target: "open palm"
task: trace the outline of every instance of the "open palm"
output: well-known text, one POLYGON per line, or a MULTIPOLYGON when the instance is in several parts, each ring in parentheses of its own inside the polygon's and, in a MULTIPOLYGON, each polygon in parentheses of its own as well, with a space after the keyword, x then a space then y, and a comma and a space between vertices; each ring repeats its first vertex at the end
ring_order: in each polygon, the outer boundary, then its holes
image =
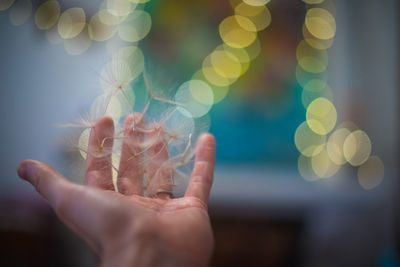
MULTIPOLYGON (((141 123, 140 114, 131 114, 126 120, 118 177, 118 193, 114 191, 110 154, 96 154, 100 142, 102 149, 112 148, 113 142, 111 137, 114 130, 113 121, 107 117, 102 118, 91 131, 86 162, 86 186, 71 183, 49 165, 33 160, 24 160, 17 169, 20 176, 34 185, 37 191, 48 201, 60 218, 65 223, 86 241, 100 257, 103 266, 205 266, 212 252, 213 240, 207 209, 207 202, 212 183, 215 155, 215 141, 212 135, 206 134, 200 137, 198 142, 194 169, 184 197, 173 199, 171 193, 171 170, 167 168, 163 169, 158 166, 168 159, 168 149, 162 139, 151 145, 147 152, 149 160, 146 170, 148 171, 147 192, 150 197, 143 196, 143 182, 144 170, 140 154, 135 152, 140 148, 134 146, 138 142, 131 142, 136 138, 143 138, 143 134, 134 131, 133 123, 141 123)), ((161 128, 154 127, 155 130, 147 135, 157 135, 161 128)))

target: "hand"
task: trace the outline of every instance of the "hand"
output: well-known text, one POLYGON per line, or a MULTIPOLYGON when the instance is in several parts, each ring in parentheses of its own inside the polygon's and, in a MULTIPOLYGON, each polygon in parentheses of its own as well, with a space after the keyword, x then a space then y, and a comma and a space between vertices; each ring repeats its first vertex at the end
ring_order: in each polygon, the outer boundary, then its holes
MULTIPOLYGON (((101 266, 206 266, 212 253, 213 239, 207 208, 207 203, 213 179, 215 152, 215 141, 213 135, 205 134, 198 139, 194 169, 184 197, 172 200, 167 187, 168 172, 154 172, 155 165, 149 162, 149 181, 155 189, 160 186, 152 198, 144 197, 142 192, 143 170, 138 156, 134 153, 137 148, 128 139, 144 137, 132 130, 131 124, 140 118, 140 114, 130 114, 125 122, 124 139, 122 149, 118 179, 119 194, 113 190, 110 155, 94 156, 100 142, 107 148, 112 148, 113 144, 112 138, 114 130, 113 121, 107 117, 102 118, 91 131, 86 162, 86 186, 71 183, 49 165, 38 161, 28 160, 21 162, 18 168, 18 175, 32 184, 36 189, 50 204, 61 220, 86 241, 100 258, 101 266)), ((158 143, 152 145, 147 152, 158 160, 168 160, 168 149, 158 143)))

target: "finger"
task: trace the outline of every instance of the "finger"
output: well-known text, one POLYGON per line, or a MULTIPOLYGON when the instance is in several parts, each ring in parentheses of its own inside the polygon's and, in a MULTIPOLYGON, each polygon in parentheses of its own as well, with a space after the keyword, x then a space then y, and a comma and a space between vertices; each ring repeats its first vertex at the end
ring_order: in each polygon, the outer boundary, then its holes
POLYGON ((207 204, 213 180, 214 169, 215 159, 215 138, 210 134, 203 134, 199 139, 197 145, 197 149, 194 168, 190 179, 188 187, 185 194, 185 197, 195 197, 207 204))
POLYGON ((112 182, 112 166, 111 159, 113 142, 114 128, 112 119, 108 117, 103 117, 94 127, 91 131, 89 140, 87 157, 86 160, 86 182, 88 185, 108 190, 115 190, 112 182))
POLYGON ((23 179, 31 183, 39 193, 46 199, 63 222, 65 223, 84 238, 95 250, 99 249, 97 238, 96 227, 95 227, 100 221, 96 216, 95 208, 89 208, 92 212, 88 215, 86 203, 87 205, 85 190, 83 186, 71 183, 67 180, 59 173, 50 166, 42 162, 31 160, 26 160, 21 162, 18 168, 18 175, 23 179))
POLYGON ((147 159, 148 157, 147 165, 148 171, 147 192, 152 196, 156 196, 163 199, 170 199, 172 192, 172 183, 173 171, 168 164, 169 155, 168 154, 168 145, 165 137, 163 128, 158 124, 153 124, 151 127, 153 130, 147 134, 147 138, 152 141, 152 142, 147 152, 147 159))
POLYGON ((143 128, 144 122, 143 116, 139 113, 131 114, 126 118, 124 128, 124 138, 122 147, 119 171, 117 183, 119 192, 126 195, 130 195, 135 194, 142 195, 143 175, 143 155, 141 145, 144 140, 144 133, 134 129, 133 126, 136 128, 143 128))

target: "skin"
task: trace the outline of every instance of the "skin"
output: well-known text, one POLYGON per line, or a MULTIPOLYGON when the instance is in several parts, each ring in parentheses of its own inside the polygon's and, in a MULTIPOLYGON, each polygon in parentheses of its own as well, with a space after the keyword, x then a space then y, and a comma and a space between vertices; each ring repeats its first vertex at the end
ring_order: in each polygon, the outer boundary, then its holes
MULTIPOLYGON (((207 203, 213 179, 215 155, 215 138, 209 134, 202 135, 198 140, 194 168, 184 197, 174 199, 167 193, 154 193, 154 197, 145 197, 142 190, 143 172, 141 165, 142 156, 137 154, 138 148, 132 140, 144 138, 143 133, 135 133, 132 129, 132 123, 143 124, 143 117, 139 114, 132 114, 126 119, 124 135, 127 137, 123 144, 118 177, 119 193, 113 191, 110 156, 106 154, 94 156, 103 139, 104 149, 112 147, 112 138, 106 138, 113 135, 114 128, 112 119, 105 117, 100 120, 91 131, 86 164, 86 185, 79 185, 70 182, 53 168, 45 163, 33 160, 25 160, 19 164, 18 173, 21 178, 31 183, 42 196, 47 200, 61 220, 86 241, 99 257, 102 266, 206 266, 211 256, 213 245, 213 236, 207 209, 207 203)), ((170 178, 170 171, 155 171, 156 164, 148 164, 150 184, 147 188, 166 190, 172 190, 165 182, 170 178)), ((158 162, 168 160, 168 151, 163 139, 151 145, 148 153, 154 155, 158 162)), ((161 131, 156 126, 154 131, 161 131)))

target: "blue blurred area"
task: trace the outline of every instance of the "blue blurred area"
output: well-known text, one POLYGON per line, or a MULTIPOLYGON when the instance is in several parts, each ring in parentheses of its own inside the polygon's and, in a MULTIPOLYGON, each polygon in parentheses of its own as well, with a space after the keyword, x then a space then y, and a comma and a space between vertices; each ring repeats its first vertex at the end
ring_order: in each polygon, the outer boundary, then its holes
POLYGON ((294 86, 287 97, 291 104, 289 108, 278 115, 268 116, 266 111, 264 113, 254 107, 254 103, 229 96, 221 102, 215 105, 211 112, 211 127, 210 132, 214 134, 218 142, 217 157, 217 161, 223 163, 239 163, 244 164, 248 163, 277 164, 281 164, 296 165, 298 154, 294 144, 294 134, 299 124, 304 120, 305 114, 305 110, 301 103, 301 88, 294 86))

